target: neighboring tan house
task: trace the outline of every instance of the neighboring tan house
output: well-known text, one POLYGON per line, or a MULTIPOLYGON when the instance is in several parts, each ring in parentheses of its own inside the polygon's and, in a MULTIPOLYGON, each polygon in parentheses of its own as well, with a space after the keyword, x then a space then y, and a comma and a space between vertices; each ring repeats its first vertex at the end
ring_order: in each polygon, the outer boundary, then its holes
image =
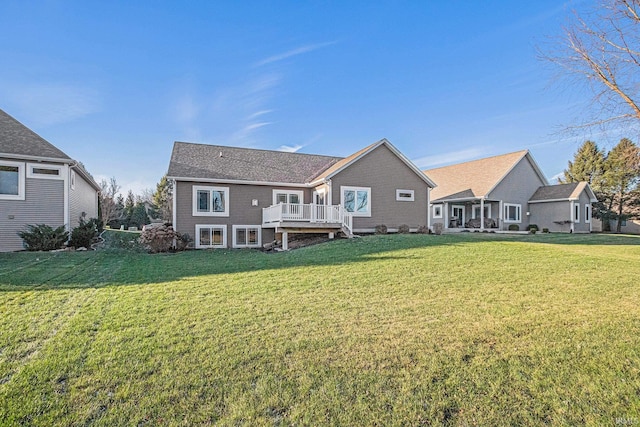
POLYGON ((13 251, 23 249, 23 242, 17 233, 25 229, 25 225, 46 224, 55 228, 64 225, 70 230, 78 225, 80 217, 93 218, 98 216, 98 195, 99 187, 92 178, 80 164, 0 109, 0 252, 13 251))
POLYGON ((514 227, 523 232, 530 225, 537 225, 540 230, 547 228, 551 231, 580 232, 591 232, 591 204, 597 200, 587 183, 581 183, 562 185, 550 185, 539 167, 528 150, 515 152, 424 171, 438 186, 431 193, 431 226, 440 223, 445 231, 460 231, 468 229, 507 231, 514 227))
POLYGON ((428 224, 429 191, 435 184, 390 143, 384 139, 346 158, 210 145, 175 142, 167 177, 174 181, 174 197, 173 222, 175 230, 193 237, 196 248, 259 247, 280 237, 285 250, 289 233, 327 233, 332 237, 337 231, 349 235, 360 232, 374 232, 376 225, 385 224, 391 232, 406 223, 413 231, 428 224))

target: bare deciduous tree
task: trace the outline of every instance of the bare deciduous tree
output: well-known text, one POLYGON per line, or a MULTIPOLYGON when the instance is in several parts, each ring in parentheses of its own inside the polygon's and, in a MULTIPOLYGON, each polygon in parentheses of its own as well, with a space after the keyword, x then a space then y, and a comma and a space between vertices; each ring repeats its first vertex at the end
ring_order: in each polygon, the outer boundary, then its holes
POLYGON ((117 217, 116 201, 116 197, 121 187, 118 185, 115 177, 111 177, 108 182, 103 178, 99 184, 100 188, 101 218, 105 227, 109 222, 117 217))
POLYGON ((576 13, 574 22, 565 28, 561 43, 542 55, 544 59, 562 68, 569 77, 576 77, 575 82, 587 85, 594 94, 594 105, 600 106, 593 111, 594 116, 587 119, 580 127, 624 122, 636 125, 640 124, 640 0, 600 0, 596 9, 580 14, 576 13))

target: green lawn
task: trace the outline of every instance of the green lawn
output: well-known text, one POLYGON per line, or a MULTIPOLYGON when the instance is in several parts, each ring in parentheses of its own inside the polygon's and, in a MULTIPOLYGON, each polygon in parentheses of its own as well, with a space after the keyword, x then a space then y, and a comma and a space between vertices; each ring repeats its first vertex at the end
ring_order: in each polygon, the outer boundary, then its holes
POLYGON ((286 253, 220 250, 158 255, 119 251, 0 254, 0 425, 437 425, 640 425, 640 237, 585 235, 502 235, 469 233, 444 236, 413 235, 377 236, 331 242, 286 253))

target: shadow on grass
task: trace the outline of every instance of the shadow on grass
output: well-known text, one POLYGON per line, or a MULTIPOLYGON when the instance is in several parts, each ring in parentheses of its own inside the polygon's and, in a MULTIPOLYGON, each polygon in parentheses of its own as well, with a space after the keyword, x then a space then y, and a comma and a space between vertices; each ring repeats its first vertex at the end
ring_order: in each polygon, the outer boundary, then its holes
POLYGON ((203 250, 178 253, 149 255, 145 253, 117 250, 107 250, 92 252, 60 253, 20 253, 0 254, 0 292, 40 290, 91 288, 120 285, 136 285, 165 283, 188 277, 192 277, 308 267, 336 266, 353 263, 367 263, 381 260, 416 258, 398 253, 403 250, 444 246, 465 246, 471 244, 493 242, 524 242, 536 244, 577 245, 640 245, 640 236, 600 234, 582 235, 558 234, 514 235, 471 232, 438 236, 430 235, 394 235, 370 236, 346 240, 338 240, 282 253, 266 253, 255 250, 203 250))

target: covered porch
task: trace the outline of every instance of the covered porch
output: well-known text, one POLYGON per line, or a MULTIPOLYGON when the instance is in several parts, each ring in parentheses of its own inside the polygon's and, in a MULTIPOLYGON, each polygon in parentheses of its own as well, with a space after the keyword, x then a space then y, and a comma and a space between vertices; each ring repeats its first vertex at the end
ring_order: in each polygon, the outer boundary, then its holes
POLYGON ((342 231, 348 238, 352 236, 353 219, 352 215, 339 205, 306 204, 296 203, 280 203, 263 209, 262 228, 274 228, 276 233, 282 233, 282 249, 288 250, 288 233, 328 233, 330 237, 333 237, 334 233, 342 231))
MULTIPOLYGON (((446 200, 440 201, 442 208, 442 221, 444 231, 448 231, 453 232, 467 230, 501 230, 503 225, 502 210, 502 201, 496 200, 489 200, 482 198, 464 198, 466 199, 446 200)), ((438 202, 433 201, 434 205, 438 202)))

